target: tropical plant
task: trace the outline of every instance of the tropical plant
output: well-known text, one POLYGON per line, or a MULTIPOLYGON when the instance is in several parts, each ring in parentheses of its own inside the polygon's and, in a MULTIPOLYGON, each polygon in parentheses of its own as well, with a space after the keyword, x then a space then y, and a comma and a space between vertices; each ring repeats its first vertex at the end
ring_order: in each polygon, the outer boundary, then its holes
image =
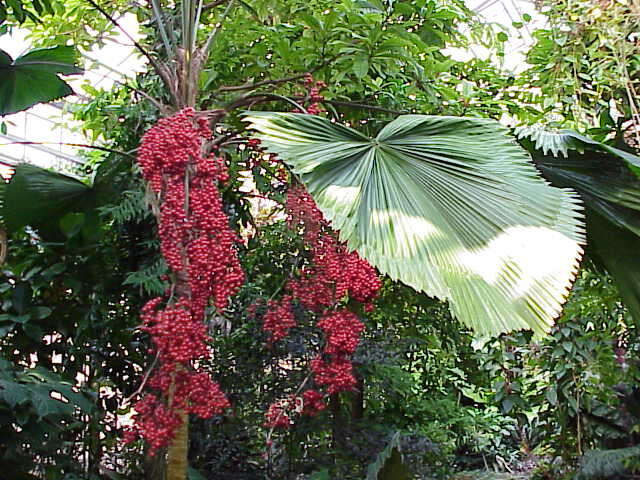
POLYGON ((539 333, 547 331, 553 319, 558 313, 576 269, 581 252, 582 232, 576 196, 570 191, 551 187, 538 177, 525 152, 519 149, 496 122, 478 119, 422 116, 402 116, 386 125, 373 140, 354 130, 323 119, 294 114, 251 113, 247 118, 267 149, 287 162, 308 188, 323 212, 351 248, 359 252, 382 272, 430 295, 449 301, 454 315, 480 333, 496 333, 528 327, 539 333), (555 249, 554 255, 549 254, 550 244, 555 249))
MULTIPOLYGON (((391 115, 414 109, 422 113, 499 115, 503 107, 517 112, 517 103, 494 101, 495 91, 486 86, 487 64, 464 66, 447 58, 441 51, 446 44, 465 44, 464 36, 455 33, 456 25, 472 18, 460 2, 301 2, 200 2, 186 1, 168 8, 153 0, 151 11, 135 8, 141 18, 150 19, 147 44, 135 44, 154 69, 118 92, 116 104, 141 102, 149 106, 135 118, 120 118, 121 108, 104 95, 99 105, 77 110, 96 135, 122 141, 122 123, 130 129, 124 150, 134 149, 141 134, 161 116, 170 116, 183 107, 198 107, 192 115, 208 121, 216 136, 200 140, 203 161, 213 149, 221 172, 228 167, 229 184, 217 183, 230 226, 243 228, 247 250, 259 248, 259 237, 250 233, 262 227, 250 213, 249 194, 282 202, 286 184, 282 164, 267 160, 235 116, 238 109, 252 109, 247 115, 261 135, 263 145, 280 156, 312 194, 319 207, 347 243, 392 278, 449 301, 452 313, 482 334, 531 327, 538 333, 548 331, 560 308, 577 267, 583 235, 577 196, 565 187, 578 189, 588 204, 590 190, 578 184, 550 186, 539 176, 526 155, 496 122, 481 119, 413 115, 386 122, 391 115), (259 112, 263 104, 317 113, 327 107, 330 120, 312 115, 259 112), (241 177, 251 170, 258 191, 240 191, 241 177), (254 149, 248 153, 235 147, 239 142, 254 149), (459 76, 474 78, 459 85, 459 76), (347 17, 350 28, 345 28, 341 18, 347 17), (309 72, 324 80, 316 83, 309 72)), ((99 229, 109 231, 108 214, 137 212, 144 198, 138 183, 126 184, 127 194, 117 205, 92 201, 84 208, 62 197, 58 214, 45 217, 35 207, 31 212, 6 198, 24 198, 27 190, 50 202, 61 190, 83 198, 97 195, 98 182, 91 187, 46 172, 20 169, 5 190, 5 213, 16 228, 28 223, 39 233, 59 229, 73 241, 82 242, 87 221, 101 205, 99 229), (62 186, 58 191, 45 185, 50 182, 62 186)), ((205 310, 213 328, 225 331, 229 318, 242 316, 250 298, 275 299, 289 276, 286 271, 299 275, 301 263, 291 263, 291 252, 281 252, 265 275, 246 286, 226 311, 205 310)), ((228 359, 220 355, 221 384, 232 384, 243 367, 237 352, 256 348, 257 322, 246 319, 214 348, 230 347, 228 359)), ((153 254, 138 277, 127 276, 127 281, 162 292, 167 285, 160 280, 166 266, 157 256, 157 244, 136 230, 134 248, 141 248, 140 236, 153 254)), ((280 356, 249 358, 263 368, 251 373, 260 387, 246 386, 247 395, 263 388, 265 372, 277 379, 279 368, 296 378, 303 371, 291 367, 295 350, 280 356)), ((496 420, 497 410, 488 408, 459 422, 485 432, 509 427, 513 422, 496 420)), ((168 289, 187 296, 181 269, 174 266, 168 289)), ((196 168, 192 164, 182 178, 171 178, 171 184, 192 186, 196 168)), ((596 151, 625 157, 604 146, 573 136, 571 142, 591 145, 596 151)), ((110 23, 119 24, 111 9, 88 0, 110 23)), ((170 461, 174 478, 185 478, 187 464, 170 461)), ((310 351, 318 351, 322 340, 316 328, 309 337, 310 351)), ((112 301, 111 307, 134 312, 138 304, 112 301)), ((298 244, 299 262, 307 262, 313 254, 298 244)), ((241 260, 255 266, 257 261, 239 245, 241 260)), ((289 447, 277 449, 284 456, 297 450, 291 434, 289 447)), ((163 208, 166 194, 146 196, 163 208)), ((597 198, 615 197, 623 207, 633 201, 608 193, 597 198)), ((332 412, 335 431, 341 417, 340 407, 332 412)), ((276 393, 296 392, 285 381, 276 393)), ((175 443, 184 459, 186 437, 175 443)), ((204 432, 219 420, 210 420, 195 431, 204 432)), ((117 153, 103 162, 107 169, 114 158, 130 158, 117 153)), ((620 212, 616 225, 632 221, 620 212)), ((628 177, 620 179, 620 189, 627 191, 628 177)), ((486 447, 496 451, 500 446, 488 441, 486 447)), ((332 436, 319 433, 320 444, 332 436)), ((334 400, 331 405, 345 407, 347 403, 334 400)), ((146 180, 162 179, 146 172, 146 180)), ((150 233, 150 215, 143 222, 150 233)))
POLYGON ((578 130, 589 129, 591 134, 603 139, 613 130, 619 139, 624 139, 638 147, 638 71, 640 67, 638 45, 634 38, 638 28, 638 3, 618 0, 595 1, 589 0, 539 0, 540 12, 548 18, 544 27, 532 32, 536 43, 527 54, 527 63, 532 67, 522 75, 520 84, 526 91, 534 87, 540 119, 578 130))
POLYGON ((4 51, 0 49, 0 116, 24 110, 38 103, 54 101, 73 93, 71 88, 59 75, 69 75, 82 73, 82 70, 75 66, 77 61, 75 48, 69 46, 58 46, 32 50, 14 59, 4 51))
POLYGON ((640 318, 640 291, 638 287, 640 276, 640 258, 635 254, 640 246, 640 158, 627 151, 594 140, 569 130, 558 132, 537 128, 519 128, 516 133, 531 154, 536 165, 546 179, 556 186, 574 188, 584 201, 587 227, 588 254, 593 260, 602 265, 610 272, 616 282, 625 301, 636 321, 640 318))

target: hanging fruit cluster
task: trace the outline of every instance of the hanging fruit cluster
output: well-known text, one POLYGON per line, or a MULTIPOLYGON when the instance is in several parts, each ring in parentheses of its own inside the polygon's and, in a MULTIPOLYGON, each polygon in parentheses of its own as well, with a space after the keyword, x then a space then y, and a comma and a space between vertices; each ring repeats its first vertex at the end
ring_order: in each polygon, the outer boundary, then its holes
MULTIPOLYGON (((285 338, 291 328, 296 326, 293 306, 297 305, 313 313, 318 320, 317 325, 325 334, 325 345, 322 353, 311 361, 311 372, 317 389, 309 389, 274 402, 267 411, 265 425, 272 428, 285 428, 291 425, 293 414, 314 415, 326 408, 325 396, 355 389, 357 385, 351 358, 357 348, 364 325, 355 313, 346 308, 345 304, 363 304, 363 310, 370 312, 373 308, 372 300, 377 296, 381 286, 381 282, 374 268, 354 251, 350 252, 344 243, 340 242, 314 201, 303 186, 298 184, 288 189, 286 207, 290 229, 301 232, 312 261, 302 267, 295 278, 290 279, 284 289, 285 293, 280 299, 267 301, 267 310, 263 317, 263 329, 267 334, 269 344, 273 344, 285 338)), ((324 98, 319 91, 327 86, 324 82, 315 80, 311 74, 305 74, 304 85, 307 90, 304 100, 310 104, 305 108, 309 114, 319 114, 322 110, 320 103, 324 98)), ((246 145, 260 157, 265 155, 258 140, 252 138, 246 145)), ((272 153, 269 157, 271 162, 280 162, 272 153)))
POLYGON ((365 310, 370 311, 372 307, 371 301, 376 297, 381 287, 381 282, 374 268, 340 242, 311 197, 301 184, 289 188, 286 205, 290 228, 302 231, 303 239, 311 254, 311 262, 301 268, 297 277, 289 280, 285 288, 286 293, 279 301, 270 301, 262 324, 271 344, 285 338, 290 328, 296 325, 292 305, 297 304, 314 313, 318 319, 317 326, 325 333, 325 345, 323 351, 311 361, 311 370, 317 389, 308 389, 299 396, 295 395, 287 399, 278 401, 271 405, 266 416, 266 426, 273 428, 286 428, 292 424, 292 414, 315 415, 326 407, 325 396, 353 390, 357 384, 351 359, 358 345, 364 325, 355 313, 345 307, 347 300, 364 304, 365 310))
POLYGON ((159 200, 159 233, 162 253, 172 273, 174 281, 165 298, 156 298, 147 303, 142 311, 142 330, 150 334, 159 365, 149 379, 148 385, 152 390, 135 404, 135 425, 127 434, 127 440, 144 438, 153 451, 168 446, 185 414, 194 414, 204 419, 219 414, 229 406, 229 401, 208 373, 197 370, 198 363, 209 356, 207 328, 203 322, 210 301, 219 312, 227 307, 230 297, 238 291, 244 280, 235 247, 238 240, 224 211, 218 184, 228 179, 224 157, 205 154, 204 145, 212 136, 206 118, 197 117, 193 109, 184 109, 171 117, 163 118, 144 135, 139 151, 138 160, 144 177, 159 200))

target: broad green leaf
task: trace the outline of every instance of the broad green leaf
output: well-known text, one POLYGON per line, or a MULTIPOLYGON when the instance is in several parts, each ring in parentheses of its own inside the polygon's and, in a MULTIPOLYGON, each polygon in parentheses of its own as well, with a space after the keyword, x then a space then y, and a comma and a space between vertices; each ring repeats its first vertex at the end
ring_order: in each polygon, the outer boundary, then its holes
POLYGON ((516 329, 530 328, 539 333, 548 331, 560 310, 576 271, 584 240, 579 201, 573 191, 552 187, 539 176, 528 156, 496 121, 484 119, 405 115, 388 124, 372 139, 354 130, 319 117, 284 113, 252 112, 247 118, 268 150, 279 155, 303 181, 326 217, 347 243, 382 272, 428 294, 449 301, 452 314, 481 334, 494 334, 516 329))
POLYGON ((72 46, 57 46, 55 47, 32 50, 14 60, 5 52, 0 49, 0 116, 24 110, 38 103, 52 101, 74 93, 71 88, 58 74, 68 75, 81 73, 83 71, 75 66, 76 58, 76 52, 72 46))
POLYGON ((187 476, 187 480, 206 480, 206 479, 199 471, 194 468, 190 466, 188 468, 187 476))
POLYGON ((589 254, 601 263, 611 275, 617 286, 622 297, 636 324, 640 324, 640 237, 627 229, 619 228, 603 216, 592 210, 587 210, 587 221, 590 247, 589 254))
POLYGON ((85 217, 84 213, 68 213, 62 217, 59 222, 60 228, 67 238, 71 238, 76 235, 80 232, 85 222, 85 217))
POLYGON ((379 453, 375 461, 368 466, 366 480, 408 480, 411 476, 406 466, 403 462, 400 450, 400 436, 397 431, 391 439, 389 443, 384 450, 379 453))
POLYGON ((517 133, 525 146, 532 154, 535 163, 545 178, 555 186, 575 189, 581 196, 586 206, 588 252, 589 256, 604 267, 612 276, 625 302, 636 322, 640 322, 640 254, 640 200, 640 179, 637 175, 640 158, 622 150, 600 143, 571 131, 557 133, 534 127, 520 128, 517 133))
POLYGON ((13 330, 15 326, 12 324, 8 325, 0 325, 0 339, 2 339, 3 338, 13 330))
POLYGON ((632 172, 640 177, 640 157, 625 151, 591 139, 571 130, 563 130, 559 132, 550 131, 536 126, 531 126, 516 128, 515 133, 518 138, 529 138, 534 144, 536 149, 541 150, 544 155, 551 153, 557 158, 561 154, 565 157, 569 157, 569 151, 573 150, 582 153, 586 150, 590 150, 608 153, 624 161, 632 172))
POLYGON ((69 414, 73 413, 73 408, 71 404, 63 402, 57 399, 52 398, 51 393, 55 390, 48 385, 44 384, 33 384, 29 386, 30 399, 38 416, 42 418, 48 415, 64 413, 65 414, 69 414))
POLYGON ((18 282, 14 287, 11 298, 13 309, 20 315, 25 314, 31 305, 33 294, 33 290, 30 284, 25 282, 18 282))
POLYGON ((0 380, 0 397, 12 408, 23 403, 28 400, 29 389, 25 386, 15 382, 7 380, 0 380))
POLYGON ((369 60, 368 56, 364 55, 358 55, 354 60, 353 66, 353 70, 356 76, 360 79, 364 78, 367 74, 369 69, 369 60))
POLYGON ((0 193, 4 198, 0 199, 0 215, 9 234, 27 225, 31 225, 35 228, 48 227, 59 228, 58 220, 70 211, 77 211, 85 209, 90 203, 91 188, 75 178, 28 164, 19 164, 16 168, 15 172, 10 181, 0 193))
POLYGON ((31 308, 31 317, 37 320, 41 320, 46 318, 50 316, 52 312, 52 309, 48 307, 44 306, 40 306, 36 307, 31 308))
POLYGON ((309 476, 309 480, 331 480, 330 474, 328 469, 324 469, 313 473, 309 476))

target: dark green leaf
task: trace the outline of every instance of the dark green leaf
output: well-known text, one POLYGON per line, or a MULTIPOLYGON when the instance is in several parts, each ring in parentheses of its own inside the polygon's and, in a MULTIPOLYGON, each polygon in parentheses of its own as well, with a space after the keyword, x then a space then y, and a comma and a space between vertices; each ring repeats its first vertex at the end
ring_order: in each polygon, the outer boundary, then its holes
POLYGON ((33 293, 31 286, 25 282, 21 282, 16 284, 13 290, 11 299, 14 310, 20 315, 25 314, 30 307, 33 293))
POLYGON ((363 78, 367 75, 369 68, 369 58, 365 55, 360 55, 355 58, 353 65, 353 70, 355 74, 359 79, 363 78))
POLYGON ((39 229, 59 231, 58 219, 68 213, 81 210, 89 207, 92 193, 91 188, 75 178, 28 164, 19 164, 9 183, 4 190, 4 199, 0 203, 0 217, 4 219, 5 226, 9 234, 27 225, 39 229))
POLYGON ((535 148, 541 151, 545 155, 552 153, 556 158, 561 154, 566 157, 570 155, 567 153, 571 150, 577 151, 581 153, 586 149, 610 154, 625 162, 631 171, 640 177, 640 157, 625 151, 594 140, 570 130, 563 130, 559 132, 551 131, 535 126, 533 127, 520 127, 516 129, 516 134, 518 138, 529 138, 534 144, 535 148))
POLYGON ((309 477, 309 480, 331 480, 331 479, 328 468, 320 471, 312 473, 309 477))
POLYGON ((52 312, 52 309, 48 307, 42 306, 38 306, 40 307, 33 307, 31 310, 31 316, 36 320, 41 320, 46 318, 50 316, 52 312))
POLYGON ((206 480, 206 479, 199 471, 194 468, 190 466, 188 468, 187 476, 187 480, 206 480))
POLYGON ((38 416, 42 418, 49 415, 63 413, 69 414, 73 412, 73 410, 71 406, 51 397, 51 392, 54 391, 50 386, 43 384, 34 384, 29 386, 30 399, 38 416))
POLYGON ((37 325, 31 323, 27 323, 22 326, 23 331, 28 337, 36 342, 41 342, 44 335, 42 328, 37 325))
POLYGON ((84 224, 85 220, 85 213, 68 213, 60 219, 60 228, 67 238, 71 238, 80 232, 84 224))
POLYGON ((635 172, 639 171, 640 158, 627 152, 595 141, 571 131, 549 132, 539 128, 520 128, 517 133, 521 139, 529 139, 522 142, 532 153, 536 164, 544 176, 556 186, 576 189, 585 202, 587 215, 588 254, 611 274, 636 322, 640 321, 640 256, 636 254, 640 249, 640 180, 635 172))
POLYGON ((389 443, 383 451, 379 453, 374 462, 368 466, 366 480, 409 480, 411 476, 406 466, 403 462, 400 450, 400 435, 397 431, 391 439, 389 443))
POLYGON ((75 66, 76 58, 76 52, 72 46, 57 46, 53 47, 33 50, 19 57, 14 62, 7 53, 0 49, 0 116, 24 110, 38 103, 53 101, 73 93, 71 88, 58 74, 68 75, 81 73, 83 71, 75 66))
POLYGON ((24 403, 28 400, 28 396, 29 390, 25 386, 18 383, 6 380, 0 380, 0 397, 12 408, 13 408, 24 403))
POLYGON ((5 336, 13 330, 14 326, 13 324, 9 325, 0 325, 0 339, 4 338, 5 336))

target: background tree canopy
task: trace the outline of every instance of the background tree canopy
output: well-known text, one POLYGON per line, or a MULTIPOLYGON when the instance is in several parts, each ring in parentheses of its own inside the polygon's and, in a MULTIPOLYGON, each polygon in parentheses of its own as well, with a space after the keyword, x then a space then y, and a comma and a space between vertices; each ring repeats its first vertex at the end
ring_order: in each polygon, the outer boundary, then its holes
POLYGON ((306 1, 122 2, 14 0, 0 6, 1 33, 20 27, 29 30, 34 50, 0 63, 0 106, 4 115, 71 93, 62 75, 80 72, 76 55, 104 42, 125 13, 135 14, 142 30, 136 48, 148 60, 148 70, 105 91, 84 84, 82 98, 68 109, 96 145, 78 178, 20 164, 8 183, 0 185, 0 218, 9 249, 0 286, 0 462, 9 478, 279 478, 337 479, 468 478, 472 470, 490 469, 537 478, 611 478, 636 472, 640 412, 637 320, 640 316, 640 192, 636 102, 637 74, 636 7, 621 1, 540 4, 550 23, 535 32, 526 70, 516 74, 502 71, 489 60, 455 61, 446 48, 482 45, 495 55, 504 53, 504 30, 481 22, 462 0, 306 1), (123 432, 159 358, 148 352, 154 341, 139 325, 139 311, 147 301, 180 284, 179 273, 169 269, 162 255, 155 216, 164 199, 152 196, 135 159, 142 136, 158 119, 192 106, 213 126, 214 138, 203 148, 217 151, 230 177, 218 187, 230 225, 242 238, 236 249, 246 280, 224 311, 208 306, 205 319, 212 355, 197 368, 212 374, 231 402, 231 410, 207 419, 189 418, 188 468, 178 474, 174 454, 150 456, 145 442, 122 443, 123 432), (320 313, 294 300, 291 313, 295 326, 277 343, 265 329, 292 282, 318 269, 318 253, 306 233, 291 224, 287 195, 301 181, 343 239, 384 274, 378 298, 367 306, 351 294, 332 307, 351 310, 366 327, 352 359, 356 387, 327 397, 327 407, 315 416, 301 416, 292 401, 312 379, 311 361, 327 346, 320 313), (291 403, 292 424, 284 430, 269 426, 269 406, 291 403), (244 118, 248 117, 263 143, 256 144, 244 118), (561 307, 573 277, 575 282, 563 311, 561 307), (496 121, 519 127, 513 134, 496 121), (576 270, 586 236, 585 258, 576 270))

